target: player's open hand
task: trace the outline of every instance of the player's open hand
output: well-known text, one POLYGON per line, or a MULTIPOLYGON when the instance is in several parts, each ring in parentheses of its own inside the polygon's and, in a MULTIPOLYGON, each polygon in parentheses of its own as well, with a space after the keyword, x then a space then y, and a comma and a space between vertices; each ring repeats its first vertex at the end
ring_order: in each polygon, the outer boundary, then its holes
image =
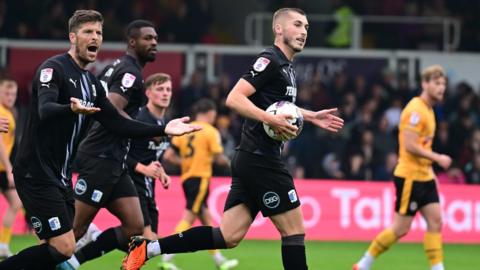
POLYGON ((166 127, 165 128, 165 134, 170 135, 177 136, 201 130, 202 126, 194 125, 187 123, 190 119, 189 117, 183 117, 181 118, 174 119, 167 123, 166 127))
POLYGON ((70 97, 71 105, 71 109, 74 113, 78 114, 82 114, 89 115, 100 111, 100 108, 91 106, 84 101, 77 98, 70 97))
POLYGON ((327 109, 315 112, 314 117, 311 122, 315 125, 319 127, 327 130, 333 132, 337 132, 342 128, 344 124, 344 120, 334 114, 337 112, 337 108, 333 108, 331 109, 327 109))
POLYGON ((295 137, 297 134, 298 128, 295 126, 289 123, 288 120, 294 118, 290 115, 286 114, 278 114, 276 115, 271 115, 267 121, 267 125, 269 125, 279 136, 287 138, 290 137, 295 137))
POLYGON ((4 132, 4 133, 8 132, 9 126, 9 122, 8 118, 2 117, 0 117, 0 132, 4 132))

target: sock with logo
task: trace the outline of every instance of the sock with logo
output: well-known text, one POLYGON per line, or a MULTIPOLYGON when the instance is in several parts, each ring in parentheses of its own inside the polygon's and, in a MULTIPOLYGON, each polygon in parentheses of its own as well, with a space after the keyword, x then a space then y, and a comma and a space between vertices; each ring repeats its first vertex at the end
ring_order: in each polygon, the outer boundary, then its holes
POLYGON ((368 249, 368 253, 375 258, 376 258, 390 248, 398 239, 392 229, 388 228, 379 233, 376 237, 372 242, 368 249))
POLYGON ((442 238, 441 233, 426 232, 424 238, 424 250, 426 255, 429 262, 432 267, 437 265, 442 264, 442 268, 437 268, 439 269, 443 269, 443 257, 442 238))
MULTIPOLYGON (((226 244, 222 234, 219 228, 213 228, 209 226, 199 226, 197 227, 193 227, 181 233, 162 238, 156 241, 159 245, 158 251, 164 254, 170 254, 190 252, 201 250, 218 249, 222 249, 226 248, 226 244)), ((158 255, 151 252, 152 256, 158 255)), ((149 252, 148 247, 146 252, 149 252)))

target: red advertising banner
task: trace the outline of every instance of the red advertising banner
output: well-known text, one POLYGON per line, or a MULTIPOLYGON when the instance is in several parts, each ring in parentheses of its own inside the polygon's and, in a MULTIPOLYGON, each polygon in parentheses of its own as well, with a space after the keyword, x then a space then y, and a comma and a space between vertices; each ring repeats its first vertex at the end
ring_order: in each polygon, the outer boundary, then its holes
MULTIPOLYGON (((50 57, 67 51, 69 49, 41 49, 19 48, 10 48, 9 54, 8 68, 12 77, 19 83, 19 101, 25 103, 29 98, 29 93, 31 90, 31 84, 35 71, 41 63, 50 57)), ((156 61, 147 64, 143 73, 145 77, 151 74, 159 72, 167 73, 171 75, 174 89, 179 89, 184 67, 184 55, 180 52, 158 52, 156 61)), ((112 62, 117 58, 126 53, 123 51, 102 49, 99 54, 96 62, 89 65, 89 69, 95 74, 101 72, 105 66, 112 62)))
MULTIPOLYGON (((380 231, 391 224, 394 208, 395 195, 392 183, 355 182, 351 181, 331 181, 297 180, 296 185, 302 204, 307 235, 307 239, 312 240, 369 241, 380 231)), ((480 243, 480 186, 454 185, 445 184, 440 186, 442 208, 444 220, 443 236, 444 242, 455 243, 480 243)), ((161 236, 171 234, 182 215, 185 204, 179 180, 175 177, 169 190, 164 190, 157 184, 156 199, 159 210, 159 232, 161 236)), ((208 203, 215 222, 219 222, 223 211, 223 207, 229 188, 230 178, 213 178, 208 203)), ((278 233, 269 220, 264 218, 259 213, 246 238, 253 239, 279 239, 278 233)), ((403 240, 411 242, 422 242, 426 224, 421 217, 417 215, 410 232, 403 240)), ((103 229, 119 224, 118 220, 103 209, 93 222, 103 229)), ((21 233, 25 228, 23 219, 19 217, 16 222, 15 233, 21 233)), ((5 212, 6 204, 3 197, 0 201, 0 216, 5 212)))

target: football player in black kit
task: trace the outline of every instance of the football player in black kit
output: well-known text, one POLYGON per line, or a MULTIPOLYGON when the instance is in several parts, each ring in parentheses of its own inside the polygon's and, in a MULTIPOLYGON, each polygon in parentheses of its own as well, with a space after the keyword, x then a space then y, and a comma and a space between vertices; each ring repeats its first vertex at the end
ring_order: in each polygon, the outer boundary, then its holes
MULTIPOLYGON (((297 128, 287 122, 288 115, 271 115, 264 110, 273 103, 281 100, 295 102, 296 92, 295 74, 292 65, 293 56, 303 50, 307 38, 308 22, 305 14, 302 10, 294 8, 284 8, 275 12, 273 19, 274 45, 262 51, 249 71, 245 73, 228 95, 226 105, 246 118, 244 124, 240 144, 232 160, 232 185, 226 201, 224 214, 219 228, 204 226, 195 227, 178 234, 173 235, 154 241, 149 241, 139 236, 132 238, 130 251, 123 261, 122 268, 128 270, 135 270, 140 268, 144 261, 159 254, 191 252, 199 250, 230 248, 236 247, 244 237, 259 211, 271 220, 281 235, 282 247, 282 260, 284 269, 293 270, 302 270, 307 269, 304 240, 305 236, 302 213, 299 207, 300 203, 291 174, 287 170, 280 158, 282 143, 271 139, 265 132, 261 123, 265 123, 284 136, 295 134, 297 128)), ((335 115, 336 109, 328 109, 315 112, 301 109, 304 119, 321 128, 335 132, 343 127, 343 120, 335 115)))
MULTIPOLYGON (((137 192, 125 164, 130 141, 117 135, 106 129, 98 122, 94 122, 86 137, 79 145, 77 160, 79 176, 74 189, 75 195, 75 205, 74 232, 77 240, 87 231, 88 227, 100 209, 104 207, 121 221, 121 226, 113 227, 103 232, 93 241, 76 251, 73 257, 61 265, 60 269, 76 269, 85 262, 96 258, 115 249, 127 251, 129 237, 136 234, 142 234, 144 225, 141 209, 137 192)), ((140 108, 144 103, 144 85, 141 71, 146 63, 154 61, 156 56, 157 34, 152 23, 142 20, 137 20, 130 23, 126 28, 127 46, 126 54, 106 67, 99 76, 100 83, 108 94, 108 99, 124 116, 134 118, 140 108)))
POLYGON ((57 264, 69 258, 73 253, 75 246, 75 237, 72 229, 74 209, 71 174, 71 163, 75 156, 79 141, 84 136, 89 120, 93 117, 110 130, 122 136, 131 137, 148 137, 168 134, 177 135, 197 130, 197 127, 185 124, 188 118, 174 120, 165 126, 149 125, 122 117, 106 97, 105 92, 96 78, 85 69, 88 64, 95 61, 102 42, 102 29, 103 19, 101 14, 92 10, 77 10, 69 20, 69 32, 70 48, 68 52, 50 58, 41 64, 35 75, 33 83, 29 117, 26 124, 23 138, 20 143, 13 170, 16 188, 26 210, 26 214, 42 243, 25 249, 0 263, 0 269, 54 269, 57 264))
MULTIPOLYGON (((144 222, 143 236, 148 239, 157 239, 158 221, 158 212, 155 200, 155 180, 159 179, 164 188, 168 188, 170 181, 170 177, 166 174, 161 165, 160 161, 165 151, 169 147, 170 143, 168 136, 148 139, 136 139, 132 140, 127 160, 130 174, 133 180, 139 196, 144 222)), ((141 108, 136 116, 136 120, 151 124, 164 123, 165 113, 170 104, 172 95, 172 85, 171 78, 168 74, 162 73, 156 73, 148 76, 145 82, 146 95, 148 99, 147 105, 141 108)))

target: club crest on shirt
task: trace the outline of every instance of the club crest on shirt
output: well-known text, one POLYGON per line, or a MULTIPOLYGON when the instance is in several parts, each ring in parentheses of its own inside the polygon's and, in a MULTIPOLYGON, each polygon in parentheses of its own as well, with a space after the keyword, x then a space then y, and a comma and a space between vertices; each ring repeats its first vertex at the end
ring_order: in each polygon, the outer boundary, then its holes
POLYGON ((253 68, 255 71, 260 72, 264 71, 266 67, 267 67, 270 62, 270 60, 264 57, 259 57, 256 61, 253 66, 253 68))
POLYGON ((46 69, 42 69, 40 75, 40 82, 44 83, 48 82, 52 79, 53 73, 53 69, 51 68, 44 68, 46 69))
POLYGON ((132 87, 136 78, 133 74, 129 73, 125 73, 122 79, 122 85, 123 87, 128 88, 132 87))
POLYGON ((412 112, 410 116, 409 122, 412 126, 416 126, 418 123, 420 119, 420 115, 416 112, 412 112))

